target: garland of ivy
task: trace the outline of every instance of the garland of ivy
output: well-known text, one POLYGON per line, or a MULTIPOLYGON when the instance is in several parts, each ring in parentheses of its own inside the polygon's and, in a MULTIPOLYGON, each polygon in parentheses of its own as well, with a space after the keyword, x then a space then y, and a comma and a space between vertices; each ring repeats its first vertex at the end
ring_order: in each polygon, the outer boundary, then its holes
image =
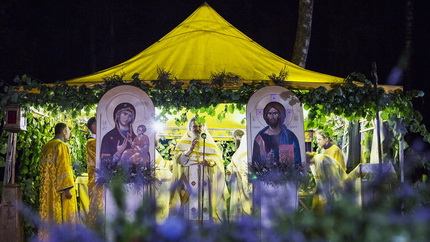
MULTIPOLYGON (((0 93, 0 109, 9 104, 20 104, 26 107, 42 107, 53 114, 64 113, 76 118, 83 111, 88 115, 105 93, 116 86, 125 85, 135 86, 146 92, 154 102, 154 105, 162 110, 158 118, 165 119, 165 114, 176 114, 185 110, 215 116, 215 107, 220 103, 230 103, 223 112, 234 112, 235 108, 243 112, 244 108, 252 94, 259 89, 268 85, 280 85, 290 89, 297 96, 308 113, 305 129, 321 128, 325 125, 329 116, 334 114, 350 121, 364 118, 370 120, 375 118, 377 107, 381 111, 380 115, 384 120, 388 121, 396 136, 405 135, 408 131, 421 134, 427 142, 430 142, 430 136, 422 122, 422 115, 413 108, 412 100, 423 96, 424 92, 415 90, 409 91, 397 90, 391 93, 387 93, 381 88, 375 89, 370 80, 366 79, 362 74, 353 73, 345 79, 345 83, 333 84, 330 90, 324 87, 308 90, 299 90, 288 87, 288 83, 283 80, 287 75, 282 73, 278 76, 270 76, 271 81, 253 82, 249 84, 244 83, 238 89, 232 89, 231 85, 237 85, 240 78, 236 74, 223 72, 213 75, 211 84, 192 79, 188 85, 174 78, 169 72, 158 70, 159 77, 150 83, 140 80, 138 74, 134 75, 131 82, 125 82, 119 74, 105 79, 102 84, 96 84, 91 87, 83 86, 70 86, 63 82, 50 85, 46 85, 25 75, 15 79, 16 86, 4 86, 3 92, 0 93)), ((181 122, 185 122, 186 114, 182 118, 181 122)), ((218 113, 218 118, 222 119, 223 115, 218 113)))
POLYGON ((430 137, 425 125, 421 123, 422 119, 421 113, 413 108, 412 99, 423 97, 424 93, 416 90, 408 91, 397 90, 391 93, 387 93, 381 88, 375 90, 370 80, 365 79, 364 75, 353 73, 345 79, 345 83, 333 85, 331 90, 322 87, 313 89, 306 93, 300 92, 296 92, 296 94, 303 104, 305 109, 309 110, 308 117, 307 128, 321 128, 326 122, 328 117, 332 114, 342 117, 350 121, 364 118, 369 121, 377 117, 376 109, 380 111, 380 115, 382 119, 387 121, 392 129, 396 137, 400 137, 408 132, 419 133, 423 136, 426 142, 430 142, 430 137), (356 81, 364 84, 360 86, 353 82, 356 81))
MULTIPOLYGON (((75 118, 82 114, 88 115, 105 93, 115 87, 122 85, 130 85, 138 87, 147 93, 162 112, 156 117, 162 121, 166 121, 166 114, 183 114, 176 120, 177 126, 187 122, 187 110, 199 114, 204 114, 200 121, 204 122, 204 115, 216 116, 221 122, 227 112, 233 113, 237 108, 242 114, 249 99, 254 92, 267 85, 280 85, 288 88, 297 96, 308 113, 308 117, 305 121, 305 130, 318 129, 324 129, 331 135, 333 130, 326 127, 331 127, 329 118, 334 115, 349 121, 356 121, 364 118, 369 121, 377 116, 376 110, 380 111, 380 116, 387 122, 397 141, 408 132, 418 133, 430 144, 430 136, 424 124, 421 123, 422 115, 413 108, 412 100, 423 96, 424 92, 415 90, 409 91, 396 90, 395 92, 387 93, 381 88, 375 89, 371 82, 361 74, 353 73, 345 79, 343 83, 332 85, 330 90, 324 87, 308 90, 298 90, 288 86, 288 82, 283 81, 289 74, 283 71, 278 75, 269 76, 270 80, 239 85, 240 77, 232 73, 223 72, 212 75, 212 82, 208 83, 197 80, 192 80, 187 84, 174 78, 171 74, 162 70, 158 70, 158 79, 150 82, 141 81, 138 74, 133 75, 131 82, 125 82, 120 74, 104 79, 103 83, 88 87, 84 85, 78 86, 70 86, 63 82, 50 85, 46 85, 25 75, 15 79, 16 86, 5 86, 0 96, 0 109, 9 104, 19 104, 28 110, 31 107, 42 108, 54 115, 65 114, 75 118), (229 103, 221 113, 215 113, 215 107, 220 103, 229 103), (237 89, 231 88, 233 84, 237 89)), ((397 146, 398 142, 393 142, 393 146, 397 146)), ((4 113, 0 112, 0 119, 4 113)))

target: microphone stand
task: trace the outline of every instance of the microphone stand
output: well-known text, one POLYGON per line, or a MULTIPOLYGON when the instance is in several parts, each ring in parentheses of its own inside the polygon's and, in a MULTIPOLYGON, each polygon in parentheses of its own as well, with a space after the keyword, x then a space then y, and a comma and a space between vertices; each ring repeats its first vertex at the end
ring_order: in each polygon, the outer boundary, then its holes
MULTIPOLYGON (((212 222, 212 212, 211 195, 211 189, 210 172, 209 167, 208 170, 208 178, 207 176, 208 182, 207 181, 208 187, 208 198, 209 216, 209 221, 212 222)), ((203 162, 205 162, 205 149, 206 139, 207 135, 204 133, 202 133, 201 136, 203 139, 203 162)), ((204 202, 204 195, 203 197, 204 191, 204 181, 205 183, 204 176, 204 169, 205 165, 203 165, 203 173, 202 178, 203 176, 202 201, 202 214, 203 214, 204 202)), ((202 216, 202 222, 203 220, 203 215, 202 216)))
POLYGON ((204 179, 204 175, 205 165, 204 166, 205 158, 205 146, 206 134, 204 133, 202 133, 201 136, 203 139, 203 165, 201 166, 202 168, 202 183, 201 181, 202 187, 202 192, 201 209, 201 226, 203 226, 204 214, 204 183, 205 183, 204 179))

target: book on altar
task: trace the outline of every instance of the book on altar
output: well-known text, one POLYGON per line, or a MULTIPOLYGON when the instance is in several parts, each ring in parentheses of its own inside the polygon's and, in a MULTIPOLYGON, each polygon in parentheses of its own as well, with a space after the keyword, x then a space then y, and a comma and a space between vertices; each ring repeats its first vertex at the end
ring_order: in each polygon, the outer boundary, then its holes
POLYGON ((279 145, 279 159, 281 163, 293 164, 294 162, 294 145, 279 145))

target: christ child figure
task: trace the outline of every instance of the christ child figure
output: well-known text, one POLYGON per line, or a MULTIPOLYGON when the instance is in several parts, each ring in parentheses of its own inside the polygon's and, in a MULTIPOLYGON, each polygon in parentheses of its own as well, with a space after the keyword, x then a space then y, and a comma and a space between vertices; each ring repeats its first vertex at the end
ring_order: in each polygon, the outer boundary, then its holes
POLYGON ((150 142, 149 137, 145 134, 146 130, 146 126, 144 125, 139 125, 137 129, 137 135, 135 138, 132 142, 132 147, 129 149, 125 150, 121 158, 121 162, 125 164, 130 164, 128 163, 137 164, 141 164, 148 165, 149 163, 150 157, 149 150, 150 142))

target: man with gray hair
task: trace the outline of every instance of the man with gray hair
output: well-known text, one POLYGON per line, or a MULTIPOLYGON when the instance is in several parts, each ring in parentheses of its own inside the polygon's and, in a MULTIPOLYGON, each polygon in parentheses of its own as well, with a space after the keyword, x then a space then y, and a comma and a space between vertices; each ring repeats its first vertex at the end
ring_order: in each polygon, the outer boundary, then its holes
POLYGON ((183 216, 187 219, 197 222, 209 221, 213 219, 215 221, 220 221, 225 217, 226 207, 226 200, 229 196, 225 181, 224 166, 221 152, 214 140, 199 121, 197 117, 193 117, 189 123, 187 131, 177 143, 174 153, 173 178, 173 191, 170 203, 171 208, 180 208, 183 212, 183 216))

